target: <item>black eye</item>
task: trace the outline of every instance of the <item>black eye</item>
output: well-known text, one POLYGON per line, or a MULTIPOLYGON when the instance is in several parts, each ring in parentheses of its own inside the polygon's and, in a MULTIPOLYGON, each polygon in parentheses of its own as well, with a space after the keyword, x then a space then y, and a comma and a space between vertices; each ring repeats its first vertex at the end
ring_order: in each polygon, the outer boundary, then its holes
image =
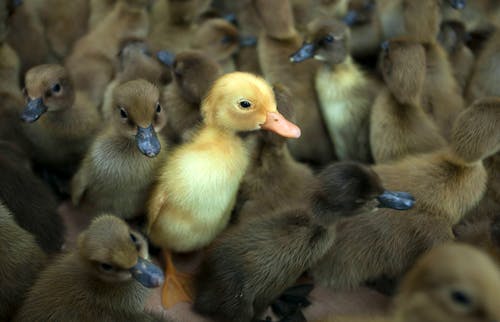
POLYGON ((58 83, 56 83, 56 84, 52 86, 51 91, 54 93, 59 93, 61 90, 61 85, 58 83))
POLYGON ((245 108, 245 109, 251 107, 251 103, 249 101, 245 100, 239 102, 240 107, 245 108))
POLYGON ((463 292, 459 291, 454 291, 451 293, 451 297, 454 302, 460 305, 464 306, 468 306, 472 304, 472 300, 471 299, 468 295, 463 292))
POLYGON ((134 234, 130 234, 130 238, 134 244, 135 243, 137 242, 137 239, 134 234))
POLYGON ((110 265, 106 263, 101 263, 100 265, 101 269, 103 269, 105 271, 109 271, 113 270, 113 266, 110 265))
POLYGON ((330 35, 328 35, 323 38, 323 42, 327 44, 332 43, 334 41, 334 37, 330 35))
POLYGON ((231 36, 225 35, 227 36, 225 36, 221 39, 221 43, 224 44, 228 44, 234 41, 234 38, 231 36))
POLYGON ((162 109, 160 103, 157 103, 156 108, 156 113, 160 113, 162 109))
POLYGON ((120 107, 119 110, 120 110, 120 114, 121 118, 126 119, 128 118, 128 114, 125 109, 120 107))

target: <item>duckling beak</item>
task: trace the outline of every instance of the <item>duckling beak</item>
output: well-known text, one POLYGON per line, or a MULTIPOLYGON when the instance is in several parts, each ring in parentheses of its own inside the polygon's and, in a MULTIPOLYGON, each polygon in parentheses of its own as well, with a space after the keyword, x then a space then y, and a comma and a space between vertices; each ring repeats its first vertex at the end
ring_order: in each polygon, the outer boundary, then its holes
POLYGON ((448 0, 448 1, 453 8, 459 10, 461 10, 465 8, 466 4, 466 0, 448 0))
POLYGON ((21 119, 25 122, 30 123, 34 122, 39 119, 40 116, 48 110, 47 106, 44 105, 43 102, 42 98, 37 98, 30 101, 29 101, 22 114, 21 115, 21 119))
POLYGON ((406 192, 402 192, 384 191, 384 193, 378 196, 377 199, 379 203, 378 208, 389 208, 397 210, 407 210, 412 208, 415 202, 414 198, 411 194, 406 192))
POLYGON ((139 258, 137 264, 130 269, 130 274, 131 272, 133 278, 139 282, 139 283, 148 288, 155 288, 163 284, 164 279, 164 275, 161 269, 155 265, 148 261, 142 258, 139 258))
POLYGON ((345 16, 344 15, 343 21, 346 25, 351 26, 355 25, 357 23, 358 19, 358 15, 357 11, 353 10, 349 10, 345 16))
POLYGON ((299 127, 286 119, 283 115, 278 112, 268 112, 267 117, 265 123, 261 125, 261 129, 269 130, 274 132, 284 137, 289 138, 299 138, 301 135, 301 131, 299 127))
POLYGON ((251 35, 246 35, 248 36, 241 36, 239 39, 239 43, 240 47, 252 47, 256 46, 257 42, 257 38, 256 37, 251 35))
POLYGON ((162 50, 157 52, 157 58, 163 65, 171 67, 173 66, 175 59, 175 54, 171 52, 164 50, 162 50))
POLYGON ((156 156, 161 150, 161 146, 155 131, 152 125, 148 126, 150 127, 144 128, 138 126, 137 129, 136 139, 138 148, 143 154, 151 158, 156 156))
POLYGON ((298 49, 295 53, 290 56, 290 62, 294 63, 298 63, 314 57, 315 53, 316 47, 314 44, 305 42, 304 43, 301 48, 298 49))

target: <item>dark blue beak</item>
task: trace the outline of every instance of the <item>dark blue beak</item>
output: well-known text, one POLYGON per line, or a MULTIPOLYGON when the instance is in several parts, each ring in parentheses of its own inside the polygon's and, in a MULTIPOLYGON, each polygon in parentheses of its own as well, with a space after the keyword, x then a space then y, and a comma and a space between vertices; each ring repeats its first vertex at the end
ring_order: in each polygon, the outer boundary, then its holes
POLYGON ((25 122, 30 123, 34 122, 39 119, 40 116, 48 110, 47 106, 44 105, 43 102, 42 98, 38 98, 33 100, 29 101, 22 114, 21 115, 21 119, 25 122))
POLYGON ((290 61, 293 63, 298 63, 314 57, 315 52, 316 48, 314 44, 305 42, 300 49, 290 56, 290 61))
POLYGON ((357 23, 358 18, 358 14, 357 12, 353 10, 349 10, 345 16, 344 15, 343 21, 346 25, 351 26, 352 26, 357 23))
POLYGON ((162 271, 160 268, 148 261, 139 257, 138 261, 136 265, 130 269, 130 271, 134 279, 144 286, 148 288, 155 288, 161 285, 164 280, 164 276, 162 271))
POLYGON ((137 131, 136 138, 138 149, 145 155, 149 157, 154 157, 160 152, 161 146, 154 129, 152 125, 148 126, 150 127, 144 128, 138 126, 137 131))
POLYGON ((225 15, 224 14, 223 19, 227 21, 235 26, 238 26, 238 22, 237 19, 236 14, 232 13, 229 13, 225 15))
POLYGON ((454 9, 461 10, 465 8, 466 4, 466 0, 448 0, 450 4, 454 9))
POLYGON ((239 42, 240 47, 252 47, 256 46, 257 42, 257 38, 256 37, 251 35, 246 35, 248 36, 244 36, 240 37, 239 42))
POLYGON ((172 67, 175 60, 175 54, 171 52, 164 50, 162 50, 157 52, 157 59, 163 64, 167 66, 172 67))
POLYGON ((410 194, 406 192, 401 192, 385 191, 384 193, 377 197, 379 203, 378 208, 389 208, 397 210, 406 210, 411 209, 414 205, 415 201, 414 197, 410 194))
POLYGON ((381 49, 385 51, 386 51, 390 48, 389 47, 390 44, 388 40, 387 40, 381 43, 381 49))

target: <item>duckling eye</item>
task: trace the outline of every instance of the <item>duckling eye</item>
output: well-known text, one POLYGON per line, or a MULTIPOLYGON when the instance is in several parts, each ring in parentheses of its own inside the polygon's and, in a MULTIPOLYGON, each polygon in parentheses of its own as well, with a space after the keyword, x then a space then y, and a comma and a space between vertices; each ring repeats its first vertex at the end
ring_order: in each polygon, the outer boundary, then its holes
POLYGON ((120 114, 121 118, 126 119, 128 118, 128 114, 124 108, 120 107, 119 106, 120 114))
POLYGON ((239 102, 239 106, 245 109, 247 109, 251 107, 252 105, 249 101, 245 100, 243 100, 239 102))
POLYGON ((224 44, 228 44, 232 42, 233 42, 233 37, 228 35, 225 36, 221 39, 221 43, 224 44))
POLYGON ((327 35, 327 36, 323 38, 323 41, 326 43, 332 43, 334 41, 334 37, 331 35, 327 35))
POLYGON ((463 306, 469 306, 472 304, 472 300, 471 299, 468 295, 463 292, 459 291, 452 291, 451 294, 451 298, 455 303, 460 305, 463 306))
POLYGON ((162 109, 160 103, 157 103, 156 108, 156 113, 160 113, 162 109))
POLYGON ((101 263, 100 266, 101 269, 105 271, 109 271, 108 272, 113 270, 113 266, 106 263, 101 263))
POLYGON ((61 85, 58 83, 57 83, 53 85, 51 89, 52 92, 55 93, 59 93, 61 90, 61 85))

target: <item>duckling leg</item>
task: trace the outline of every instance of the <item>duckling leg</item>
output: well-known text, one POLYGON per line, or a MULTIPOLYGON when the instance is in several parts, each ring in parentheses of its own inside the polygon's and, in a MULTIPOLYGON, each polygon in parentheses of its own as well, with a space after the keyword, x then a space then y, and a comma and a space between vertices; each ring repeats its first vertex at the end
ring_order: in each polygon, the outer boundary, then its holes
POLYGON ((168 309, 172 307, 176 304, 180 302, 186 302, 193 303, 192 285, 192 281, 193 277, 189 274, 178 272, 174 265, 172 258, 172 253, 166 249, 164 253, 166 265, 165 280, 162 291, 162 303, 164 307, 168 309))

